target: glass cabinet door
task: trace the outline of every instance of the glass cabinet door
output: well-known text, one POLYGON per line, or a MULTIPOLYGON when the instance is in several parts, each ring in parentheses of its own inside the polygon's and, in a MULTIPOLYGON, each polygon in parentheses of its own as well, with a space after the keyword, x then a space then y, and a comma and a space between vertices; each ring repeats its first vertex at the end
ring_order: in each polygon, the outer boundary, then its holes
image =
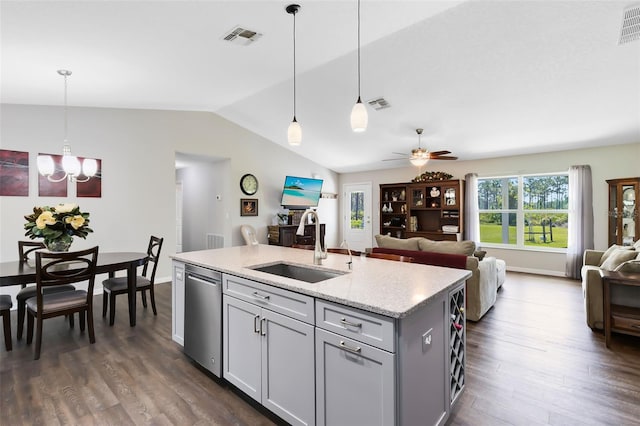
POLYGON ((636 194, 637 188, 633 185, 623 185, 622 188, 621 206, 622 210, 621 214, 622 224, 622 245, 632 245, 637 238, 636 233, 635 235, 637 216, 636 218, 637 206, 636 194))
POLYGON ((638 213, 638 199, 640 195, 640 178, 627 178, 625 179, 617 179, 607 180, 609 187, 608 226, 609 245, 615 244, 629 246, 633 245, 640 237, 640 219, 638 213))

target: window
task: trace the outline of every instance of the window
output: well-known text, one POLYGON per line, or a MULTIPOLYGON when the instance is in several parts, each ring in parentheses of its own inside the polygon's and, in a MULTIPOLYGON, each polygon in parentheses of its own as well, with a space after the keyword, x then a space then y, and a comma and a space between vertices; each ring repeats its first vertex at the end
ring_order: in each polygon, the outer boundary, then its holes
POLYGON ((351 218, 350 225, 351 229, 364 229, 364 223, 363 219, 364 213, 364 192, 360 191, 355 191, 350 194, 351 195, 350 212, 351 218))
POLYGON ((568 174, 563 174, 496 177, 478 179, 478 191, 480 234, 481 243, 490 245, 494 244, 507 247, 547 249, 552 251, 566 249, 568 240, 568 174))

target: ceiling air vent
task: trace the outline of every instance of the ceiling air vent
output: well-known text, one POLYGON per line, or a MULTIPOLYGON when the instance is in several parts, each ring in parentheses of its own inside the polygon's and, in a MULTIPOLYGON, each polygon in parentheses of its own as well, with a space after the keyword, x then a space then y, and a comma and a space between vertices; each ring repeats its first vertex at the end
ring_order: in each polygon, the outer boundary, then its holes
POLYGON ((225 41, 240 45, 246 46, 259 39, 263 35, 254 31, 243 28, 239 26, 237 26, 232 29, 224 34, 222 38, 225 41))
POLYGON ((636 5, 626 8, 623 14, 622 25, 619 42, 618 44, 623 44, 640 39, 640 5, 636 5))
POLYGON ((370 106, 374 108, 374 110, 379 110, 383 109, 388 108, 391 106, 384 98, 380 97, 381 98, 378 98, 367 101, 370 106))

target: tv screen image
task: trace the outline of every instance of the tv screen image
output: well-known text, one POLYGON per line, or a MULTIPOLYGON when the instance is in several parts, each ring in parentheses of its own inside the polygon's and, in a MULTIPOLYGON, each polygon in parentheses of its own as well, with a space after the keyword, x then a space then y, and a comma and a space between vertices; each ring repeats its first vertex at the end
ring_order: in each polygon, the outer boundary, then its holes
POLYGON ((320 198, 323 180, 319 179, 306 178, 293 176, 286 176, 282 195, 281 204, 284 207, 291 209, 304 209, 310 207, 317 207, 320 198))

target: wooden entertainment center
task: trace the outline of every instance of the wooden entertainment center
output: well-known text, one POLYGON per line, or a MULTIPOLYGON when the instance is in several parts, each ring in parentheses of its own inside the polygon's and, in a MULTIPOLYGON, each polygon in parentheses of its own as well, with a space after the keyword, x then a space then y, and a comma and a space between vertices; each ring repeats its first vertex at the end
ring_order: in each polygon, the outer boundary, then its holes
POLYGON ((380 234, 393 236, 398 238, 423 237, 433 240, 462 240, 464 229, 464 182, 460 180, 440 180, 426 182, 386 184, 380 184, 380 234))

